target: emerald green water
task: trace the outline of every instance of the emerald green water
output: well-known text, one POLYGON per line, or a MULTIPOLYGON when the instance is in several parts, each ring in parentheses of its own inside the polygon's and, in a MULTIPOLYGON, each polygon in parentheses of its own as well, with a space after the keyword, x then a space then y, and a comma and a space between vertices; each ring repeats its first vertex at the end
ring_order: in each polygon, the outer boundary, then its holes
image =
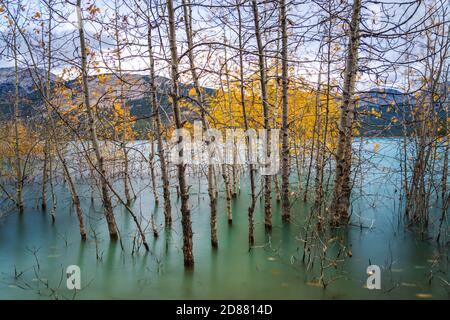
POLYGON ((328 277, 337 276, 325 289, 316 285, 314 278, 317 274, 307 269, 301 261, 303 244, 299 239, 309 207, 300 200, 295 201, 292 210, 295 219, 291 225, 281 225, 280 207, 274 200, 274 228, 270 236, 264 231, 262 212, 259 199, 255 215, 255 231, 256 247, 249 251, 247 243, 247 210, 250 200, 247 183, 243 178, 240 194, 233 201, 233 224, 228 226, 223 192, 218 203, 218 227, 219 247, 216 252, 210 248, 209 207, 205 183, 191 178, 191 196, 195 268, 186 272, 183 268, 179 202, 173 197, 174 226, 171 231, 162 228, 163 212, 154 207, 151 191, 145 187, 148 181, 134 181, 134 190, 142 190, 133 206, 134 211, 142 218, 151 251, 146 253, 143 247, 132 255, 133 240, 136 236, 135 226, 129 214, 117 204, 115 212, 124 248, 118 243, 110 243, 100 206, 91 206, 88 187, 77 185, 83 196, 83 206, 89 237, 85 244, 79 240, 78 223, 67 192, 63 186, 58 187, 58 208, 54 225, 49 214, 37 209, 39 186, 27 186, 27 209, 23 215, 3 210, 5 216, 0 219, 0 299, 7 299, 218 299, 380 299, 437 298, 446 299, 450 298, 448 247, 438 246, 432 240, 424 241, 416 234, 406 230, 398 220, 398 194, 395 190, 398 183, 398 164, 394 158, 398 149, 394 140, 379 140, 381 147, 377 154, 371 154, 373 140, 363 145, 371 162, 363 168, 364 183, 355 185, 353 224, 342 232, 346 247, 351 249, 353 257, 347 257, 328 277), (76 293, 66 288, 65 268, 70 265, 78 265, 81 269, 82 290, 76 293), (369 290, 365 288, 368 263, 381 266, 382 290, 369 290), (158 238, 154 238, 149 222, 150 216, 154 211, 159 232, 158 238), (373 228, 357 228, 360 222, 373 228), (93 229, 98 237, 95 241, 93 229))

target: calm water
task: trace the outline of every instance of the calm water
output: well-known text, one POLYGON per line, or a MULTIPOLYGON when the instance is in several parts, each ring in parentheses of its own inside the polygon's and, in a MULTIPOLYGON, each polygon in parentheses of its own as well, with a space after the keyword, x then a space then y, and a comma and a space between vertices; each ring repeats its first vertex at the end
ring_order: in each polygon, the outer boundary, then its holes
POLYGON ((449 287, 444 284, 449 281, 448 248, 438 248, 433 241, 423 241, 415 234, 404 230, 397 217, 399 202, 395 187, 399 181, 399 170, 397 161, 398 141, 392 139, 372 140, 360 144, 355 141, 355 148, 366 150, 362 154, 367 161, 358 174, 355 187, 353 221, 356 226, 360 223, 371 228, 349 227, 344 233, 346 247, 351 248, 353 255, 340 264, 334 275, 337 279, 324 289, 316 285, 313 272, 307 271, 301 262, 303 244, 298 239, 308 207, 299 200, 294 203, 293 212, 296 221, 288 226, 281 225, 279 208, 274 200, 274 229, 269 238, 264 231, 261 206, 259 200, 255 216, 255 234, 257 247, 249 252, 247 244, 247 210, 250 198, 246 181, 242 182, 242 191, 233 202, 234 221, 232 226, 227 223, 224 199, 221 192, 218 207, 218 222, 219 250, 211 251, 209 236, 209 207, 205 183, 196 180, 192 179, 191 199, 194 240, 195 270, 184 271, 182 259, 179 202, 173 198, 174 227, 170 232, 162 229, 163 213, 154 206, 150 190, 145 188, 149 181, 134 181, 135 191, 143 190, 134 204, 134 211, 142 217, 152 252, 146 253, 142 248, 132 256, 133 240, 136 235, 134 223, 128 213, 119 206, 114 207, 124 247, 123 251, 119 243, 110 243, 100 206, 91 206, 89 196, 90 192, 86 186, 78 185, 82 194, 89 239, 86 243, 80 243, 76 216, 70 204, 69 196, 62 187, 58 187, 58 208, 54 225, 49 214, 37 210, 40 185, 28 187, 27 210, 22 216, 11 212, 0 219, 0 299, 47 299, 51 298, 102 299, 124 298, 155 299, 359 299, 449 298, 449 287), (74 264, 80 266, 83 289, 74 296, 73 291, 66 289, 65 267, 74 264), (378 264, 382 269, 382 290, 365 289, 367 265, 378 264), (148 220, 154 212, 160 232, 157 240, 153 236, 148 220), (373 153, 375 142, 381 146, 377 153, 373 153), (360 175, 364 176, 364 183, 360 184, 360 175), (93 240, 94 229, 98 240, 93 240))

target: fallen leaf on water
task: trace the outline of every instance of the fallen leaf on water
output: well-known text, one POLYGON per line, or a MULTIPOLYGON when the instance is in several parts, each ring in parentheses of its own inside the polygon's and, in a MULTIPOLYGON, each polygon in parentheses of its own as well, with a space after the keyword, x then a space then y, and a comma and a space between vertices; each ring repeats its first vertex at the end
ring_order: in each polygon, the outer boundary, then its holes
POLYGON ((276 259, 273 257, 268 257, 267 260, 271 261, 275 261, 276 259))
POLYGON ((41 281, 44 282, 48 280, 45 278, 33 278, 32 281, 35 282, 41 281))
POLYGON ((279 269, 271 269, 272 274, 273 274, 277 275, 281 273, 281 270, 279 269))
POLYGON ((407 287, 415 287, 418 286, 414 283, 410 283, 402 282, 401 285, 407 287))
POLYGON ((379 149, 379 145, 380 144, 376 143, 374 145, 374 152, 377 153, 379 149))
POLYGON ((421 298, 431 298, 432 296, 432 294, 426 293, 418 293, 417 292, 416 297, 421 298))
POLYGON ((307 285, 315 287, 322 287, 321 283, 319 283, 321 282, 317 280, 314 280, 306 282, 307 285))

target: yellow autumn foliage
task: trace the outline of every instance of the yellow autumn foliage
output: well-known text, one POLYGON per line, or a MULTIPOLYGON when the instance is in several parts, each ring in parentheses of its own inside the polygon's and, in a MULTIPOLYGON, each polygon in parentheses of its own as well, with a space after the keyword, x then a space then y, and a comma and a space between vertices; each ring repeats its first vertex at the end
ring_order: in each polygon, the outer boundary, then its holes
MULTIPOLYGON (((323 139, 326 104, 326 95, 323 91, 318 95, 317 91, 311 89, 302 78, 289 78, 288 103, 289 108, 288 119, 291 145, 311 142, 314 137, 318 137, 314 134, 317 111, 317 101, 320 101, 322 118, 321 135, 323 139)), ((240 81, 230 81, 228 86, 226 82, 216 91, 214 95, 208 98, 207 114, 210 127, 222 130, 236 128, 244 128, 244 117, 241 99, 240 81)), ((264 121, 262 101, 260 93, 260 83, 258 77, 249 80, 244 88, 245 104, 249 128, 257 130, 263 128, 264 121)), ((271 77, 268 81, 267 86, 270 109, 270 128, 281 128, 282 122, 282 92, 281 81, 277 82, 275 77, 271 77)), ((327 148, 334 149, 337 136, 337 127, 339 112, 337 102, 331 97, 328 102, 328 115, 327 148)), ((199 108, 194 104, 190 104, 193 110, 199 108)), ((190 91, 189 95, 193 94, 195 98, 195 92, 190 91)))
MULTIPOLYGON (((130 107, 122 103, 118 95, 107 82, 111 80, 111 75, 99 73, 97 70, 96 79, 99 85, 90 87, 90 97, 91 107, 93 111, 99 118, 97 123, 97 131, 101 139, 122 139, 125 133, 125 140, 130 141, 136 137, 133 131, 133 125, 136 120, 131 114, 130 107)), ((77 128, 86 124, 86 109, 84 105, 84 98, 81 92, 66 86, 63 81, 56 82, 52 98, 53 106, 57 111, 73 128, 77 128)), ((81 77, 79 74, 75 81, 81 87, 81 77)), ((57 117, 56 122, 60 121, 57 117)))
MULTIPOLYGON (((20 121, 18 124, 19 148, 19 156, 23 158, 34 155, 35 156, 40 156, 43 152, 43 146, 39 143, 39 139, 38 135, 29 128, 22 123, 20 121)), ((0 131, 0 161, 6 161, 13 160, 16 156, 16 140, 14 121, 9 121, 7 122, 3 122, 0 131)))

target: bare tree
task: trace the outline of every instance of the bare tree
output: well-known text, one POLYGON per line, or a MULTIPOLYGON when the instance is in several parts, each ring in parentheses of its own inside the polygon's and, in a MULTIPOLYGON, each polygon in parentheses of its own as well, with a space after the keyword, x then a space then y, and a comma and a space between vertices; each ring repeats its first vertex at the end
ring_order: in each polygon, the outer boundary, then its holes
POLYGON ((349 29, 347 53, 344 76, 343 96, 340 113, 339 134, 336 156, 336 165, 332 201, 330 207, 330 212, 334 225, 338 225, 343 221, 348 220, 348 212, 350 204, 350 198, 351 188, 350 179, 352 156, 352 135, 354 115, 354 94, 356 78, 358 67, 359 29, 359 24, 361 9, 361 0, 355 0, 352 5, 352 15, 349 29))
MULTIPOLYGON (((270 126, 269 103, 267 93, 267 88, 266 67, 264 59, 264 48, 262 43, 260 25, 260 17, 258 11, 257 0, 252 0, 252 7, 255 32, 255 36, 257 44, 259 67, 260 86, 262 103, 263 107, 264 126, 266 137, 266 147, 267 157, 270 157, 270 126)), ((271 196, 271 182, 272 178, 269 174, 264 177, 264 201, 265 223, 266 230, 272 230, 272 219, 271 196)))
MULTIPOLYGON (((183 245, 184 263, 185 267, 193 267, 194 263, 193 249, 191 220, 189 204, 189 193, 186 178, 186 166, 181 160, 181 163, 177 164, 179 185, 181 200, 182 228, 183 232, 183 245)), ((171 64, 171 97, 174 114, 176 129, 183 129, 183 124, 181 120, 181 115, 178 103, 179 97, 178 77, 179 79, 178 66, 178 57, 176 39, 175 17, 174 13, 173 0, 168 0, 167 3, 168 22, 169 34, 169 41, 171 56, 170 64, 171 64)), ((180 146, 179 153, 180 158, 183 159, 183 148, 180 146)), ((179 135, 178 143, 181 145, 183 141, 182 135, 179 135)))
POLYGON ((76 4, 78 27, 80 41, 81 67, 81 72, 83 88, 84 106, 86 110, 88 118, 89 131, 97 162, 98 170, 100 174, 101 188, 104 211, 108 227, 110 238, 114 240, 118 239, 117 228, 110 197, 108 189, 108 185, 105 167, 104 166, 104 160, 100 148, 99 141, 97 135, 95 116, 92 108, 90 102, 87 68, 87 53, 84 34, 83 20, 81 8, 81 0, 77 0, 76 4))
POLYGON ((282 37, 282 152, 282 217, 284 221, 289 221, 290 217, 290 203, 289 199, 290 193, 289 189, 290 163, 288 124, 288 116, 289 112, 288 99, 288 42, 287 27, 286 4, 285 0, 280 0, 280 21, 282 37))

